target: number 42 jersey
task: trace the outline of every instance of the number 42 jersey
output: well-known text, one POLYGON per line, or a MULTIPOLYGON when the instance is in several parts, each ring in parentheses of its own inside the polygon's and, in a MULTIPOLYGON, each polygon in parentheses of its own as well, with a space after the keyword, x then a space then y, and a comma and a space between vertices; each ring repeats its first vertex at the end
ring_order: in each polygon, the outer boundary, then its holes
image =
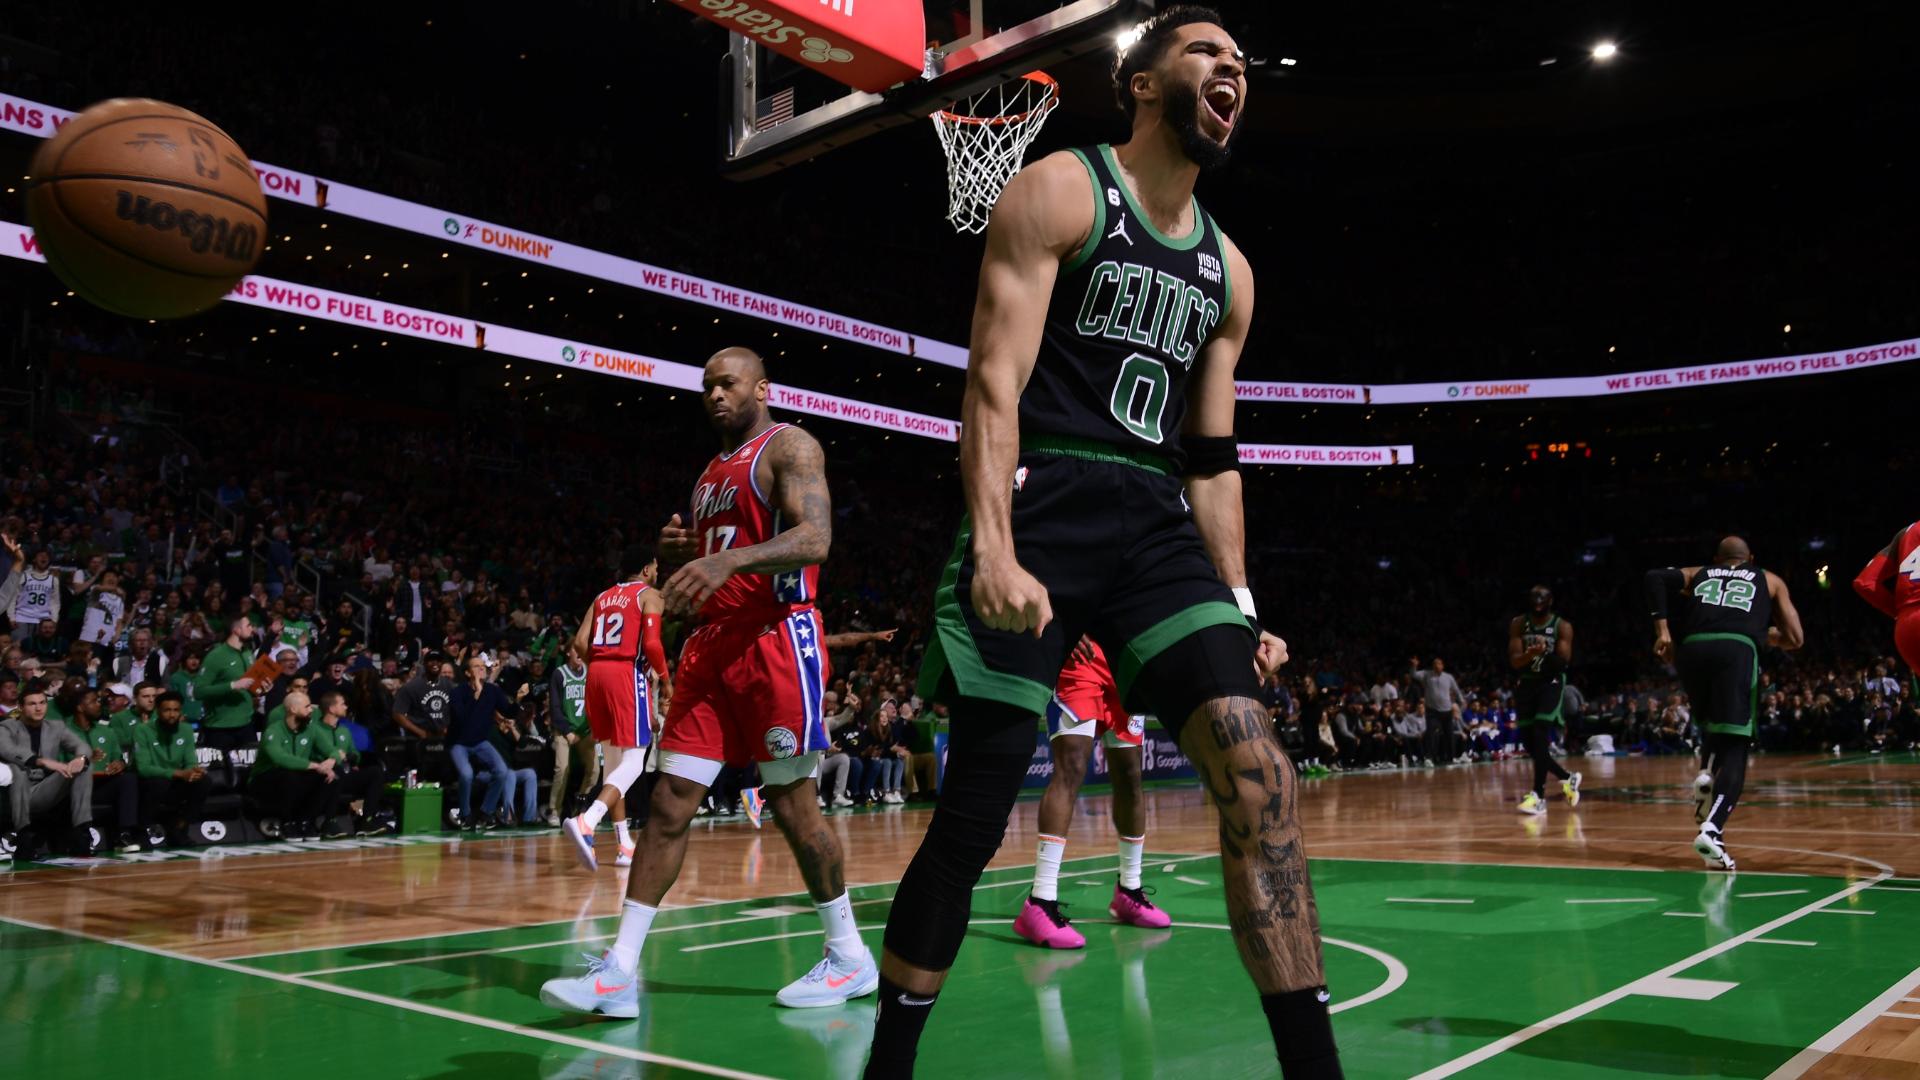
POLYGON ((1678 615, 1679 637, 1706 634, 1733 634, 1748 638, 1758 647, 1765 647, 1772 618, 1772 604, 1765 572, 1751 561, 1731 567, 1709 566, 1701 568, 1682 595, 1678 615))
POLYGON ((1121 177, 1110 146, 1072 151, 1086 168, 1094 199, 1094 224, 1083 247, 1060 264, 1035 366, 1019 403, 1022 434, 1088 439, 1175 458, 1179 457, 1179 428, 1186 412, 1186 382, 1213 332, 1225 319, 1232 300, 1224 237, 1196 200, 1192 203, 1193 228, 1178 240, 1163 236, 1141 211, 1121 177))

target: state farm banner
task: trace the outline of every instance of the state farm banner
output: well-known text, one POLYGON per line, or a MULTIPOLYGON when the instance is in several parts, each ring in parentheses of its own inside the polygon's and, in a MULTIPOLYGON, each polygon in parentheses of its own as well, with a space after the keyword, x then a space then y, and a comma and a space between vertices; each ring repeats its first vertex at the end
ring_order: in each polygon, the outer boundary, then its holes
MULTIPOLYGON (((549 238, 254 160, 264 191, 270 196, 437 239, 453 241, 592 278, 828 336, 956 368, 965 368, 968 353, 963 346, 932 340, 869 321, 549 238)), ((49 137, 75 113, 0 93, 0 129, 41 137, 49 137)))
POLYGON ((1243 465, 1270 466, 1294 465, 1368 467, 1406 466, 1414 464, 1414 449, 1412 445, 1358 446, 1332 446, 1277 444, 1243 444, 1239 445, 1239 460, 1243 465))

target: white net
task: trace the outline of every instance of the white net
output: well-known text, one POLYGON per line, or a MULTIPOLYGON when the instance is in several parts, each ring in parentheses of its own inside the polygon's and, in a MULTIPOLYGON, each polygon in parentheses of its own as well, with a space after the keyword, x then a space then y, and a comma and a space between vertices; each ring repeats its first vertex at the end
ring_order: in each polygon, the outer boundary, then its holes
POLYGON ((935 113, 932 119, 948 161, 950 199, 947 218, 959 232, 980 233, 986 228, 992 209, 1004 188, 1023 163, 1024 154, 1059 101, 1057 84, 1047 75, 1037 71, 1000 84, 972 98, 935 113))

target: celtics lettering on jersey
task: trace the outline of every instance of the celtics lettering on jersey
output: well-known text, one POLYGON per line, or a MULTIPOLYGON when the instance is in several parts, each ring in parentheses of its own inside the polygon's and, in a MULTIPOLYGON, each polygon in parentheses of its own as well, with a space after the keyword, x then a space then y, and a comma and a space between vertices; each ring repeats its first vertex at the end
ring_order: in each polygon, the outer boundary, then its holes
POLYGON ((1087 170, 1094 192, 1094 225, 1083 248, 1061 265, 1050 301, 1040 352, 1019 405, 1023 433, 1062 435, 1175 452, 1186 405, 1186 382, 1192 367, 1231 306, 1231 283, 1226 266, 1225 239, 1195 200, 1192 231, 1176 240, 1162 235, 1140 209, 1121 177, 1109 146, 1074 151, 1087 170))
POLYGON ((1553 654, 1557 647, 1560 618, 1554 614, 1545 625, 1536 625, 1530 616, 1526 617, 1522 630, 1522 643, 1524 648, 1530 650, 1538 646, 1545 651, 1534 657, 1522 672, 1522 681, 1545 677, 1544 669, 1548 656, 1553 654))

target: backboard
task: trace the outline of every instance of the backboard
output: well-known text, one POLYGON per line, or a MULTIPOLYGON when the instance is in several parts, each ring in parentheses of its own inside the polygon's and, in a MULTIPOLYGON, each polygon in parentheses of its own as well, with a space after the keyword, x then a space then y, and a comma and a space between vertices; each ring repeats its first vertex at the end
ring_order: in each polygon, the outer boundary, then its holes
MULTIPOLYGON (((878 92, 857 91, 771 50, 749 33, 730 33, 722 87, 722 174, 736 180, 758 177, 810 159, 883 130, 924 119, 947 105, 1066 58, 1113 48, 1117 33, 1154 13, 1153 0, 859 0, 872 5, 921 2, 925 8, 926 55, 921 74, 878 92)), ((819 0, 838 11, 841 0, 819 0)))

